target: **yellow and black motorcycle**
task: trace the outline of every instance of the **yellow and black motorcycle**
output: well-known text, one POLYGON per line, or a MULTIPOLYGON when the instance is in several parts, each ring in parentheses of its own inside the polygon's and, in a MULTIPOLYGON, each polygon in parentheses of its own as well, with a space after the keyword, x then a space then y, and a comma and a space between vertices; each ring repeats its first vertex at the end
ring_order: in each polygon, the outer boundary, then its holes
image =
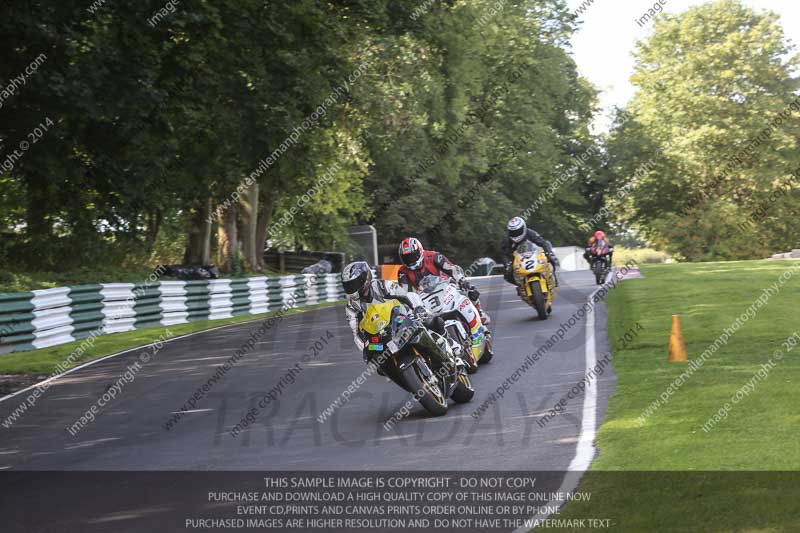
POLYGON ((552 303, 556 293, 555 280, 552 268, 543 249, 530 241, 524 241, 517 246, 513 255, 513 274, 519 288, 520 295, 524 301, 535 309, 540 320, 545 320, 552 311, 552 303))
POLYGON ((474 389, 466 371, 466 365, 455 354, 449 340, 426 326, 424 318, 416 315, 398 300, 393 299, 373 304, 367 308, 359 326, 366 338, 366 350, 371 353, 370 360, 381 368, 386 375, 413 395, 429 413, 435 416, 445 415, 448 409, 448 397, 459 403, 469 402, 474 394, 474 389))

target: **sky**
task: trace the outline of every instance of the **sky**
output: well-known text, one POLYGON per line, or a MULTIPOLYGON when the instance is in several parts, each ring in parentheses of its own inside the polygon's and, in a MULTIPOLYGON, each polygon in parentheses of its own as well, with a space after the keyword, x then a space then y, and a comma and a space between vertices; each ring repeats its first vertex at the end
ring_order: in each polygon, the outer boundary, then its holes
MULTIPOLYGON (((645 39, 652 31, 652 21, 645 22, 643 28, 636 21, 653 6, 656 0, 594 0, 580 16, 581 25, 573 40, 573 54, 581 74, 601 90, 600 99, 601 116, 596 119, 595 128, 597 132, 607 131, 610 124, 610 111, 615 106, 624 107, 636 91, 629 79, 633 72, 634 62, 632 55, 637 40, 645 39)), ((770 10, 779 14, 787 38, 800 50, 800 0, 744 0, 744 4, 756 10, 770 10)), ((663 11, 671 13, 680 13, 690 7, 706 3, 702 0, 666 0, 663 11)), ((573 12, 587 0, 567 0, 567 4, 573 12)))

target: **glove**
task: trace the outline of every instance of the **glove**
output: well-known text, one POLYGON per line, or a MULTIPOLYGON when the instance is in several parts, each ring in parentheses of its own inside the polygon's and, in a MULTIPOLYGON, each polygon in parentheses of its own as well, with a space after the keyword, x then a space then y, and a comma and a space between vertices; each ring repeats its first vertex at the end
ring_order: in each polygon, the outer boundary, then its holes
POLYGON ((418 319, 425 321, 429 318, 429 314, 427 310, 424 306, 419 306, 414 309, 414 313, 418 319))
POLYGON ((460 289, 465 291, 469 291, 474 289, 474 287, 469 281, 464 278, 461 278, 458 283, 460 289))

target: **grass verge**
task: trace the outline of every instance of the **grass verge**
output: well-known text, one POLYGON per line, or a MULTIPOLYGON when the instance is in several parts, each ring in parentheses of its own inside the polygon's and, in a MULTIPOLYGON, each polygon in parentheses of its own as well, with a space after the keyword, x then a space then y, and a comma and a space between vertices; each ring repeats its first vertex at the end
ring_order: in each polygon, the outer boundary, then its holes
MULTIPOLYGON (((121 351, 134 348, 152 343, 160 337, 167 327, 174 337, 225 325, 257 320, 274 315, 275 311, 263 314, 240 316, 226 319, 203 321, 130 331, 97 337, 93 347, 89 347, 70 368, 121 351)), ((52 373, 58 364, 66 360, 80 345, 82 341, 76 341, 67 344, 25 352, 18 352, 0 356, 0 374, 13 374, 36 375, 43 378, 52 373)), ((336 305, 342 302, 328 302, 289 310, 283 316, 310 310, 336 305)))
MULTIPOLYGON (((800 346, 791 350, 786 339, 800 331, 800 261, 751 261, 737 262, 641 266, 645 278, 625 281, 608 296, 609 339, 616 339, 638 321, 644 330, 625 347, 612 340, 613 364, 619 379, 597 438, 598 455, 578 490, 594 494, 588 502, 570 501, 554 519, 611 518, 613 531, 800 531, 800 514, 795 503, 800 495, 800 474, 779 472, 800 470, 800 447, 797 443, 797 429, 800 425, 800 346), (766 303, 752 314, 696 371, 683 381, 678 377, 690 368, 688 363, 666 363, 671 314, 680 314, 690 360, 696 361, 756 300, 786 272, 794 273, 766 303), (708 426, 716 413, 719 421, 708 426), (774 359, 779 350, 784 357, 774 359)), ((553 527, 552 531, 587 531, 586 527, 553 527)))

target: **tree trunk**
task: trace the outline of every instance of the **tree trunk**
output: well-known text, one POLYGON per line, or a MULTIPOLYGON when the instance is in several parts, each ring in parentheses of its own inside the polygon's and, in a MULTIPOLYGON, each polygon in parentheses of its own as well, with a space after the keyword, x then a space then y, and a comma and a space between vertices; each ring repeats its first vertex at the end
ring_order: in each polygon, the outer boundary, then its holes
POLYGON ((27 187, 26 230, 27 235, 33 239, 39 241, 45 241, 51 234, 52 226, 48 216, 50 209, 50 199, 47 193, 48 187, 47 179, 43 179, 38 175, 29 176, 27 187))
POLYGON ((234 203, 229 206, 219 215, 218 226, 219 258, 218 264, 221 271, 225 273, 230 273, 233 267, 232 261, 237 255, 238 238, 237 231, 237 205, 234 203))
POLYGON ((201 254, 201 261, 203 265, 209 265, 211 262, 211 242, 213 219, 213 197, 208 197, 205 203, 203 211, 204 216, 202 224, 203 224, 203 238, 201 254))
POLYGON ((240 238, 242 242, 243 255, 248 265, 251 270, 260 270, 257 249, 257 229, 259 210, 259 186, 258 182, 253 182, 242 197, 240 203, 243 211, 240 238))
POLYGON ((259 267, 259 271, 263 271, 266 266, 264 260, 264 254, 266 247, 266 243, 268 236, 268 227, 271 222, 274 209, 275 199, 274 194, 269 194, 267 187, 262 187, 261 202, 258 219, 256 240, 255 244, 259 267))
POLYGON ((157 207, 154 211, 150 211, 147 215, 147 227, 145 237, 145 243, 148 250, 151 251, 158 237, 163 220, 163 210, 157 207))
POLYGON ((186 248, 183 263, 190 265, 207 265, 211 262, 210 253, 210 248, 211 228, 213 221, 211 214, 212 198, 197 203, 193 209, 190 217, 188 221, 188 234, 186 248))

